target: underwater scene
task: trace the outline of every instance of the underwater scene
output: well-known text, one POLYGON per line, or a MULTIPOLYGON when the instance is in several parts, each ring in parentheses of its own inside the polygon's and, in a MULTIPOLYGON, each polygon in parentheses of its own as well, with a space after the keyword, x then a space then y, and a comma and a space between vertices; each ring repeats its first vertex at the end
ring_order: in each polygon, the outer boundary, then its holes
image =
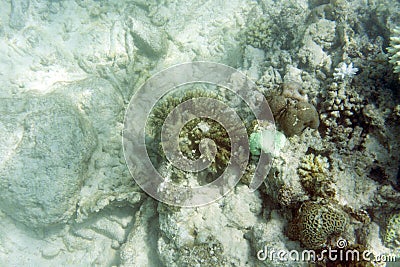
POLYGON ((347 267, 400 266, 400 1, 396 0, 180 0, 0 0, 0 266, 16 266, 227 267, 275 267, 347 267))

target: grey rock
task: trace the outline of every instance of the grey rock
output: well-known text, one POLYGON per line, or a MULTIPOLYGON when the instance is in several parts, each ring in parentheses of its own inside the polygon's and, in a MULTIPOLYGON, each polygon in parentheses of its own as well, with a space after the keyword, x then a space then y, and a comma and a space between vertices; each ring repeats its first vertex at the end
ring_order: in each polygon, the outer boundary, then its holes
MULTIPOLYGON (((67 221, 75 211, 78 193, 85 178, 85 167, 96 145, 96 137, 90 125, 70 103, 61 99, 55 95, 41 97, 30 97, 23 100, 1 100, 8 103, 2 103, 3 107, 0 111, 0 124, 7 126, 3 131, 10 136, 16 136, 15 132, 10 132, 16 129, 20 133, 14 142, 14 149, 9 151, 9 157, 4 158, 0 164, 0 208, 14 219, 31 227, 40 227, 67 221), (13 106, 12 112, 7 112, 7 107, 13 106)), ((7 139, 2 136, 1 142, 7 139)))
POLYGON ((11 0, 11 12, 10 16, 9 25, 12 29, 18 30, 22 29, 25 25, 26 18, 25 17, 29 7, 29 0, 11 0))
POLYGON ((144 22, 130 18, 128 25, 131 34, 134 40, 134 44, 139 50, 139 52, 143 52, 146 55, 152 58, 157 58, 161 56, 166 52, 167 48, 167 37, 165 33, 160 29, 156 27, 150 23, 144 22))

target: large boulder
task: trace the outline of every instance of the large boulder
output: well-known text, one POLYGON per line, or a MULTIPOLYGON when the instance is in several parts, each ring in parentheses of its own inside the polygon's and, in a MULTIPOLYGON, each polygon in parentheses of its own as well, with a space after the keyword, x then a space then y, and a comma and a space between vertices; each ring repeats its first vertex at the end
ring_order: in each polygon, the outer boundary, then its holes
POLYGON ((96 145, 97 141, 96 136, 90 123, 86 120, 72 103, 55 94, 50 94, 43 96, 31 96, 21 99, 2 99, 0 105, 0 149, 1 153, 0 160, 0 208, 14 219, 31 227, 41 227, 67 221, 75 211, 79 192, 85 178, 87 164, 96 145))

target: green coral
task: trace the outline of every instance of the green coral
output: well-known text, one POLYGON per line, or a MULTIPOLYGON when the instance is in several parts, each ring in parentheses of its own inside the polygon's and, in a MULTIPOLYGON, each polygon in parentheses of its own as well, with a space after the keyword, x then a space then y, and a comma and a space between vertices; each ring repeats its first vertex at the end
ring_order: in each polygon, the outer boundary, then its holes
POLYGON ((400 27, 396 27, 393 31, 394 35, 391 37, 390 38, 390 45, 387 49, 388 52, 390 53, 389 62, 394 65, 394 73, 400 73, 400 27))
POLYGON ((396 247, 400 247, 400 213, 396 213, 396 214, 391 215, 387 223, 386 230, 384 238, 384 243, 385 241, 386 246, 395 248, 396 247))
POLYGON ((249 140, 250 146, 250 151, 252 155, 260 155, 261 151, 271 154, 276 155, 284 146, 286 141, 286 137, 281 132, 274 130, 265 129, 252 133, 249 140), (275 145, 273 150, 272 145, 275 145))
POLYGON ((333 204, 323 204, 321 203, 308 201, 303 203, 298 212, 297 216, 290 226, 288 234, 291 238, 299 240, 307 249, 317 249, 326 244, 328 238, 336 234, 341 234, 344 230, 347 223, 347 215, 337 206, 333 204))
POLYGON ((300 181, 302 185, 308 194, 313 197, 332 198, 335 194, 333 187, 333 181, 331 177, 329 177, 329 166, 328 159, 320 155, 310 154, 305 156, 304 156, 302 160, 298 169, 298 173, 300 177, 300 181))

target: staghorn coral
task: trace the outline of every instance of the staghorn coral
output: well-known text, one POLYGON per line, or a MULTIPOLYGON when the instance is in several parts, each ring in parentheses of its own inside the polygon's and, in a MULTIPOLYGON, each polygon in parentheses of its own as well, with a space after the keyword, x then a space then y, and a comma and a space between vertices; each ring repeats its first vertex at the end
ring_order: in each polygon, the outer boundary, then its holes
POLYGON ((390 37, 390 45, 387 49, 387 50, 390 54, 390 58, 389 62, 394 65, 394 73, 400 73, 400 27, 397 27, 393 29, 394 36, 390 37))
POLYGON ((304 247, 311 249, 317 249, 323 247, 331 236, 337 234, 341 234, 344 230, 347 223, 347 215, 337 206, 333 204, 323 204, 316 202, 307 201, 302 204, 298 212, 297 216, 292 223, 288 232, 289 237, 300 241, 304 247))
POLYGON ((304 156, 300 164, 298 171, 300 178, 301 183, 304 188, 310 196, 314 197, 331 198, 335 196, 335 192, 332 186, 333 182, 331 177, 329 177, 329 172, 328 170, 329 166, 328 159, 320 155, 310 154, 305 156, 304 156))

